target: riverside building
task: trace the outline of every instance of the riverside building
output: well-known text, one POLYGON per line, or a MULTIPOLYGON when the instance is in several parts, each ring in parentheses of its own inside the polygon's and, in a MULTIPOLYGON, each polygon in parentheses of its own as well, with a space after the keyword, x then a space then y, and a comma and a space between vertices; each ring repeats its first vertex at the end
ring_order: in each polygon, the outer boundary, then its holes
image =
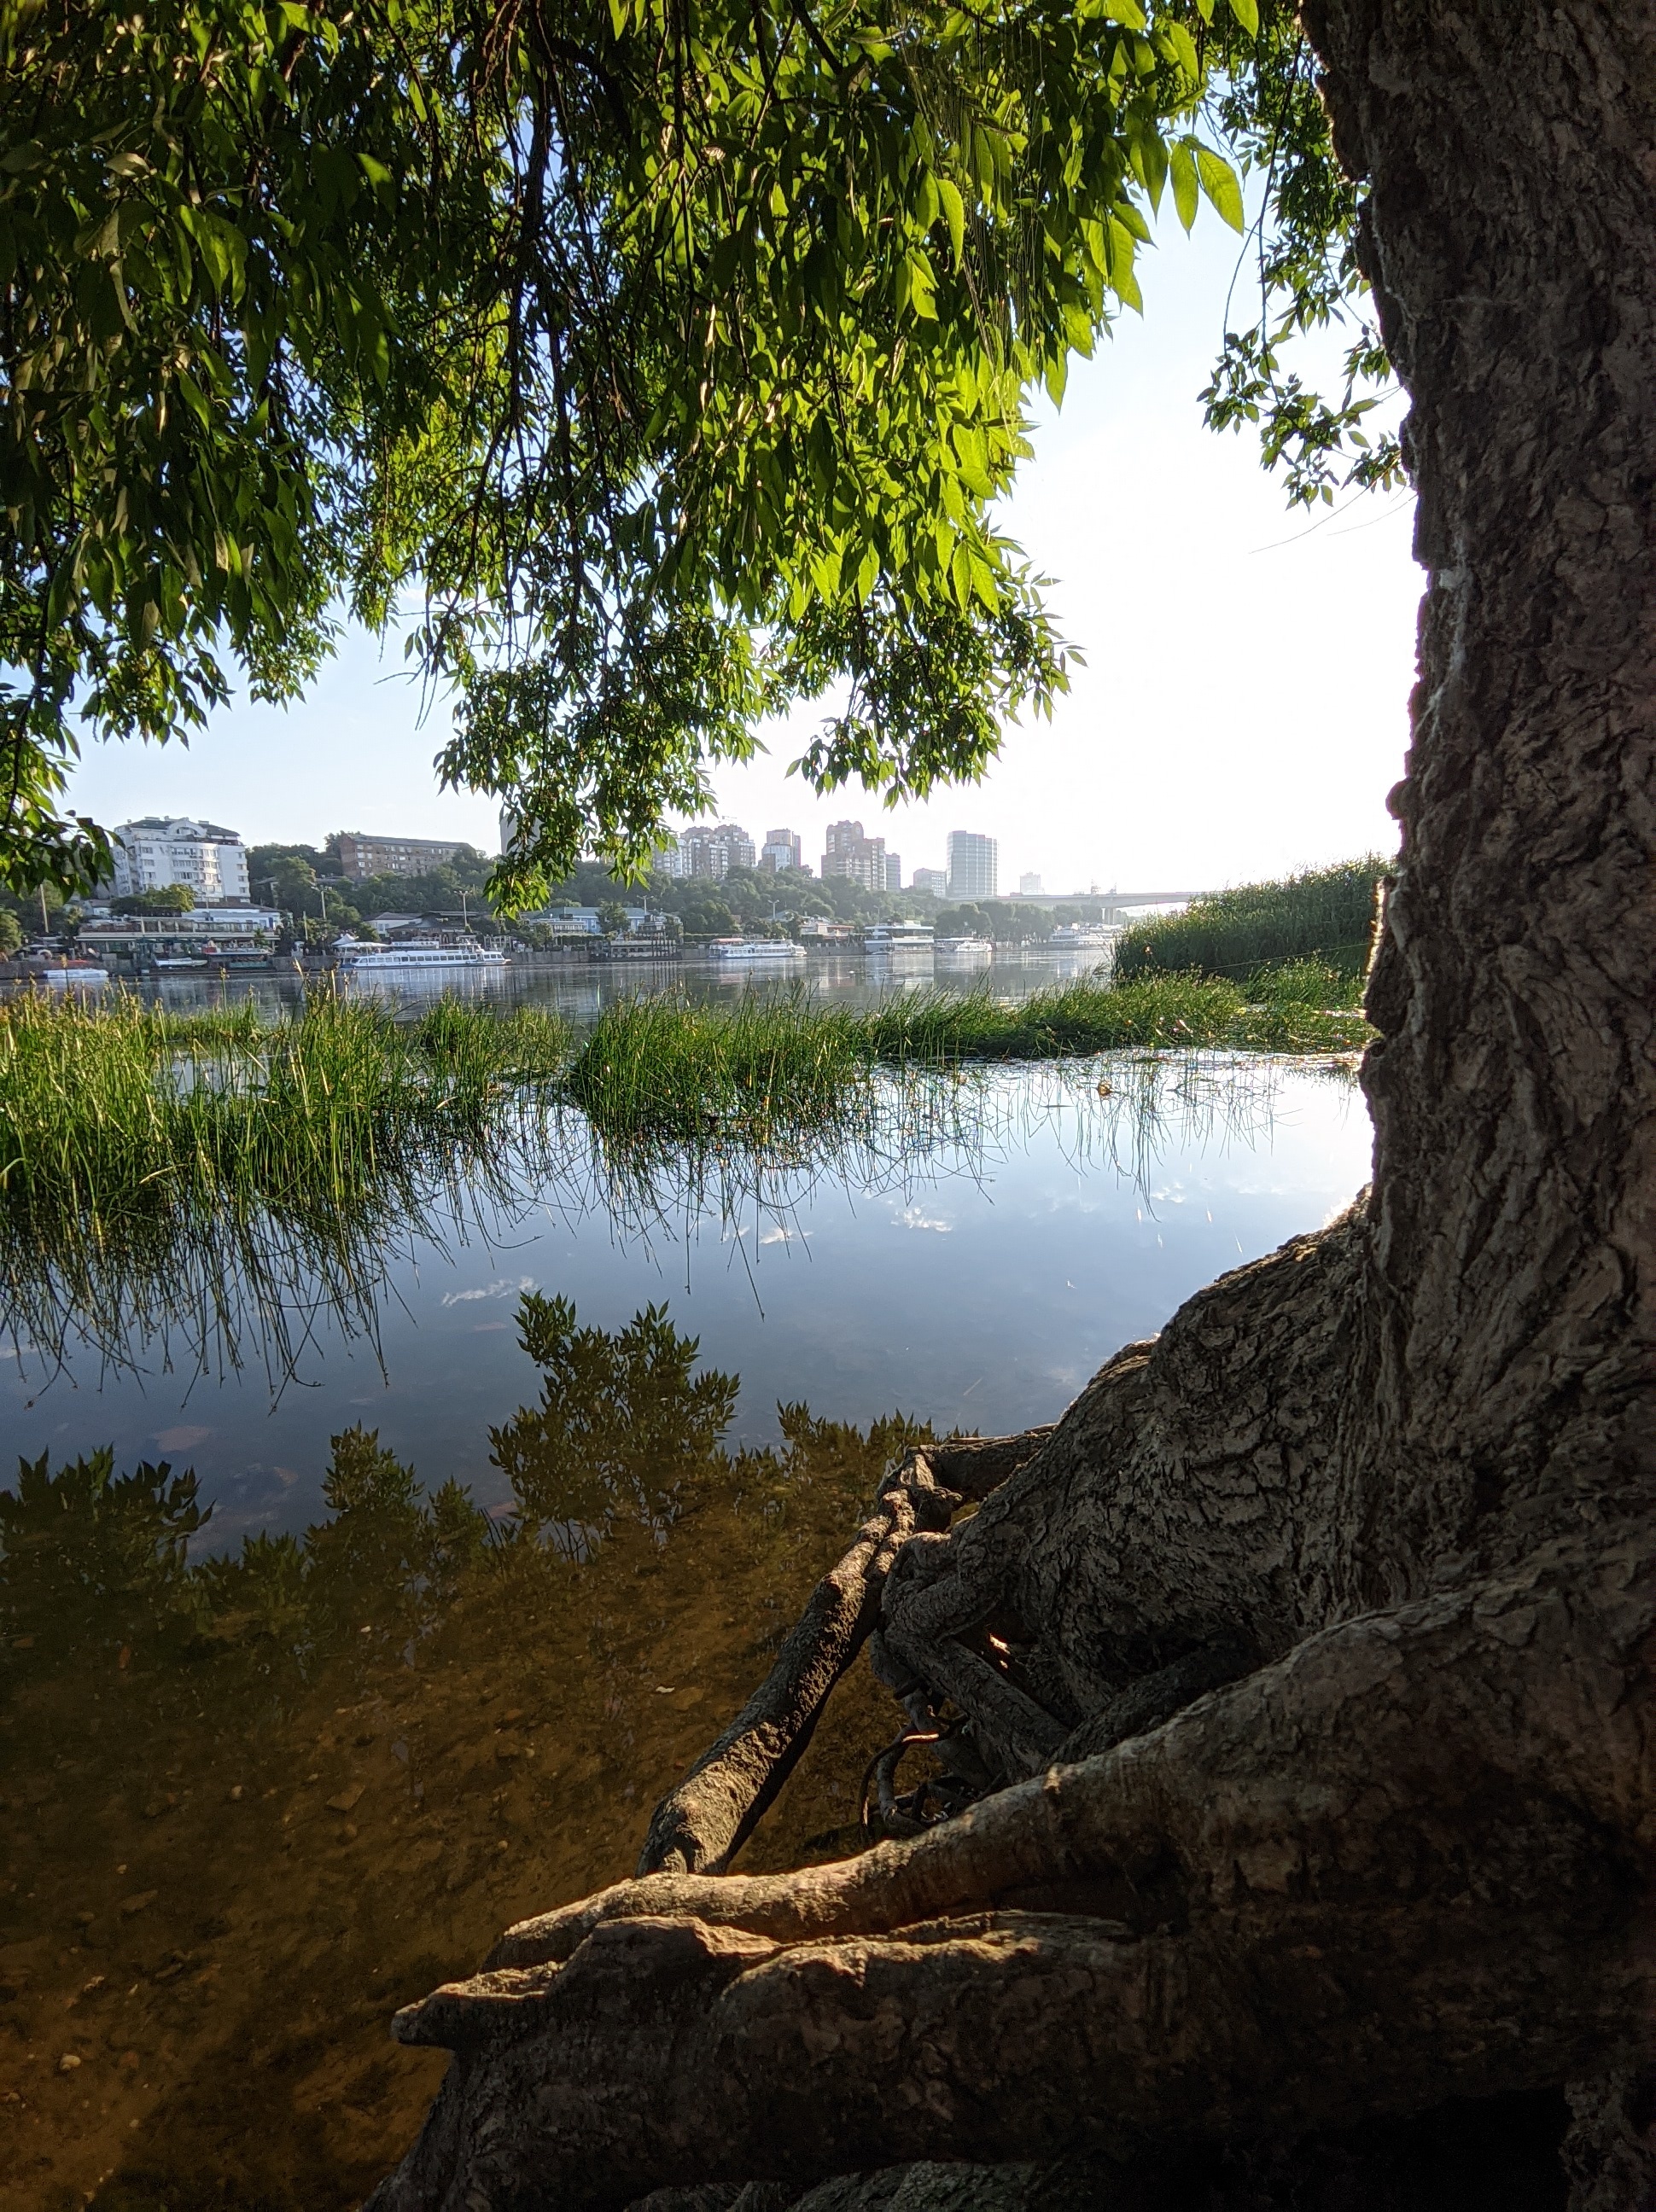
POLYGON ((358 833, 343 833, 338 839, 338 855, 344 876, 356 881, 382 875, 419 876, 431 872, 475 850, 467 842, 367 836, 358 833))
POLYGON ((886 853, 884 838, 867 838, 861 821, 847 820, 828 825, 821 868, 822 878, 839 877, 856 882, 865 889, 875 891, 895 891, 902 889, 900 855, 886 853))
POLYGON ((953 902, 975 902, 997 896, 998 846, 996 839, 971 833, 951 832, 947 839, 947 896, 953 902))
POLYGON ((731 823, 711 825, 694 825, 680 834, 679 876, 682 878, 721 879, 734 867, 754 869, 757 855, 753 841, 744 829, 731 823))
POLYGON ((788 870, 800 870, 802 864, 802 848, 801 837, 788 828, 769 830, 760 849, 758 864, 761 870, 775 873, 788 870))
POLYGON ((198 907, 222 903, 246 903, 250 896, 247 853, 240 835, 231 830, 186 817, 145 817, 119 826, 113 834, 113 875, 114 896, 127 897, 175 885, 189 887, 198 907))

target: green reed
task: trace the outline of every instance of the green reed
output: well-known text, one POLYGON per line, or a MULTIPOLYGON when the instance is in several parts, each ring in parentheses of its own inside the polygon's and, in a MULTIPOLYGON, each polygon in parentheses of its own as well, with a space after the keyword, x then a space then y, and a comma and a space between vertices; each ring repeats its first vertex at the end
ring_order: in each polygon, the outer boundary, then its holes
POLYGON ((283 1343, 307 1283, 322 1283, 335 1310, 350 1310, 355 1288, 379 1275, 373 1249, 428 1209, 433 1192, 502 1166, 527 1085, 554 1076, 568 1054, 568 1030, 559 1019, 531 1011, 508 1016, 445 1004, 410 1025, 375 1003, 349 1002, 330 993, 312 997, 296 1018, 265 1024, 252 1006, 181 1017, 122 996, 94 1008, 30 994, 0 1006, 0 1277, 10 1330, 51 1354, 75 1331, 90 1334, 113 1357, 134 1325, 165 1334, 169 1319, 188 1328, 198 1358, 215 1338, 234 1358, 235 1311, 247 1302, 283 1343))
POLYGON ((568 1093, 597 1129, 606 1133, 631 1131, 697 1142, 715 1133, 769 1140, 787 1132, 823 1128, 842 1121, 867 1083, 874 1062, 866 1018, 795 990, 742 998, 732 1007, 700 1005, 679 994, 629 998, 606 1006, 581 1047, 567 1077, 568 1093))
MULTIPOLYGON (((292 1020, 265 1021, 253 1005, 180 1017, 119 994, 95 1006, 30 995, 0 1005, 0 1332, 51 1366, 77 1344, 124 1365, 155 1347, 169 1364, 175 1340, 197 1367, 239 1365, 244 1344, 259 1346, 274 1388, 289 1377, 320 1324, 373 1337, 391 1260, 422 1240, 493 1231, 534 1200, 607 1211, 623 1233, 645 1235, 669 1215, 758 1213, 782 1220, 822 1177, 843 1177, 861 1189, 900 1188, 941 1160, 968 1164, 1001 1142, 988 1070, 1011 1060, 1054 1063, 1055 1078, 1092 1094, 1102 1070, 1061 1065, 1112 1054, 1177 1069, 1203 1054, 1345 1054, 1367 1034, 1356 1015, 1329 1011, 1330 971, 1303 962, 1234 982, 1179 975, 1117 985, 1071 982, 1019 1002, 928 991, 863 1011, 823 1004, 801 989, 709 1007, 674 994, 627 999, 606 1009, 578 1047, 560 1018, 443 1002, 411 1021, 382 1004, 317 994, 292 1020)), ((1114 1064, 1105 1088, 1119 1103, 1129 1079, 1114 1064)))
POLYGON ((1192 902, 1184 913, 1135 924, 1123 933, 1117 946, 1115 972, 1121 980, 1179 973, 1196 973, 1251 984, 1261 971, 1315 963, 1331 975, 1337 994, 1324 1003, 1353 1005, 1367 968, 1375 915, 1378 885, 1391 864, 1373 854, 1330 867, 1306 871, 1284 879, 1240 885, 1192 902))
POLYGON ((1328 1053, 1357 1048, 1368 1034, 1360 1017, 1337 1006, 1337 979, 1312 963, 1251 978, 1247 990, 1225 980, 1180 974, 1120 983, 1075 981, 1008 1002, 986 988, 962 994, 928 989, 865 1012, 824 1005, 802 989, 742 999, 734 1008, 703 1006, 675 994, 624 1000, 605 1010, 582 1043, 568 1076, 568 1094, 604 1135, 633 1133, 700 1142, 714 1137, 776 1139, 834 1127, 855 1111, 875 1066, 930 1069, 972 1061, 1054 1060, 1125 1049, 1328 1053))

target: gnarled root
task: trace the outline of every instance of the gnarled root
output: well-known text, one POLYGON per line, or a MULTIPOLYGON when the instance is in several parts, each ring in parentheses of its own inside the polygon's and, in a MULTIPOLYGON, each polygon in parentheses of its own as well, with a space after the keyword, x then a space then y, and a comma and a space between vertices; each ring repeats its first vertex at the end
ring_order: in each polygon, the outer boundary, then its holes
POLYGON ((777 1794, 805 1749, 831 1690, 865 1644, 878 1619, 885 1582, 904 1547, 918 1534, 942 1532, 960 1505, 983 1498, 1036 1453, 1052 1431, 1044 1427, 1010 1438, 956 1438, 910 1452, 884 1480, 875 1508, 844 1556, 818 1584, 768 1676, 732 1723, 655 1809, 641 1856, 640 1875, 662 1872, 717 1873, 728 1864, 777 1794))
POLYGON ((1656 1741, 1649 1662, 1656 1626, 1656 1539, 1641 1529, 1556 1544, 1502 1577, 1339 1624, 1116 1748, 1002 1792, 925 1837, 784 1877, 654 1875, 508 1930, 486 1972, 399 2015, 398 2033, 459 2054, 423 2138, 373 2202, 378 2209, 612 2206, 674 2182, 810 2178, 929 2156, 1003 2161, 1084 2149, 1139 2168, 1176 2164, 1181 2146, 1342 2123, 1525 2086, 1602 2076, 1639 2056, 1656 1995, 1656 1922, 1647 1884, 1656 1833, 1656 1741))

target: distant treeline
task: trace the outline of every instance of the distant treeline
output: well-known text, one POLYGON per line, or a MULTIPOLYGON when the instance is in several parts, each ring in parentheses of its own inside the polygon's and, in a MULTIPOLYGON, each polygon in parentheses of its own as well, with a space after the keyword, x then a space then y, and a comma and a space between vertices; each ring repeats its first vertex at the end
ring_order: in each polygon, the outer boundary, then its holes
POLYGON ((1365 972, 1369 954, 1379 884, 1392 864, 1379 855, 1373 854, 1275 881, 1241 885, 1193 901, 1184 913, 1136 925, 1124 932, 1117 945, 1114 973, 1122 981, 1160 974, 1196 973, 1244 983, 1263 967, 1314 960, 1348 985, 1365 972))

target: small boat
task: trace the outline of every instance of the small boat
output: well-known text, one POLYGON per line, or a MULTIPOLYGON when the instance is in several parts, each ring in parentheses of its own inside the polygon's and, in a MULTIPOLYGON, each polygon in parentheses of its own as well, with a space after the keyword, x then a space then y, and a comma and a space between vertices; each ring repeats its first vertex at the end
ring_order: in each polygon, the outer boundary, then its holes
POLYGON ((938 939, 934 949, 938 955, 946 958, 966 962, 982 962, 993 959, 994 948, 991 940, 972 936, 959 936, 938 939))
POLYGON ((48 985, 62 988, 104 985, 111 980, 108 970, 88 961, 64 961, 47 966, 39 973, 48 985))
POLYGON ((1099 924, 1067 924, 1055 927, 1047 941, 1052 950, 1107 950, 1111 945, 1117 933, 1099 924))
POLYGON ((720 939, 713 941, 709 949, 719 961, 746 963, 794 960, 803 957, 801 947, 790 940, 772 939, 720 939))
POLYGON ((503 951, 474 939, 407 939, 388 945, 364 945, 358 951, 340 947, 340 964, 348 975, 381 975, 439 970, 500 969, 508 964, 503 951))
POLYGON ((198 970, 207 967, 206 957, 200 956, 158 956, 153 963, 154 967, 161 971, 198 970))

